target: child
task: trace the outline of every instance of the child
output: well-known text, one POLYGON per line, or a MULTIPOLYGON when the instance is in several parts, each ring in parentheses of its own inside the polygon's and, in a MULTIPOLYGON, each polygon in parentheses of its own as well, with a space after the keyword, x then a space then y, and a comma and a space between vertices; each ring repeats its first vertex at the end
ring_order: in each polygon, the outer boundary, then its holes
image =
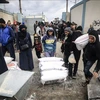
POLYGON ((99 74, 97 74, 100 69, 100 52, 99 54, 100 50, 100 46, 99 39, 97 32, 94 30, 90 32, 89 35, 89 41, 85 48, 84 49, 83 57, 84 67, 84 72, 86 80, 83 84, 83 86, 87 86, 85 85, 89 84, 90 81, 93 76, 94 73, 94 77, 95 75, 97 79, 98 75, 99 74), (90 71, 90 69, 95 62, 97 59, 97 63, 93 73, 93 75, 90 71))
POLYGON ((36 54, 38 58, 41 58, 42 48, 41 40, 40 35, 39 37, 36 33, 34 36, 34 44, 33 48, 35 48, 36 54))
POLYGON ((56 49, 56 39, 54 35, 54 31, 53 28, 49 28, 47 31, 47 33, 43 38, 42 40, 44 49, 44 53, 45 57, 53 57, 55 55, 56 49))

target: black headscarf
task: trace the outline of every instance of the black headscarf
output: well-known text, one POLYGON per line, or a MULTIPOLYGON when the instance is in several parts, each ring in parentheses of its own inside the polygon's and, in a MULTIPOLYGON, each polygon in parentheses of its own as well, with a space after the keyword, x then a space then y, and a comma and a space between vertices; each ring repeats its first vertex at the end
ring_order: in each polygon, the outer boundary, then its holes
POLYGON ((100 59, 100 47, 99 36, 97 32, 97 31, 94 30, 92 31, 88 34, 92 36, 96 38, 94 39, 96 39, 94 44, 96 48, 96 53, 98 54, 96 54, 99 59, 100 59))
POLYGON ((28 28, 24 25, 20 25, 19 28, 20 32, 18 32, 18 35, 20 39, 24 39, 26 37, 27 31, 25 30, 26 31, 22 31, 23 28, 27 29, 28 28))

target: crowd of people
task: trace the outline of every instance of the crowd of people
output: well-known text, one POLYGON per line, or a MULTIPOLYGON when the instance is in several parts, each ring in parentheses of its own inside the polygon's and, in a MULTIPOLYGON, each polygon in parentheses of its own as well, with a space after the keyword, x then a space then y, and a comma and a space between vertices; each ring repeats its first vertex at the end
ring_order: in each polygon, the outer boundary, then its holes
MULTIPOLYGON (((77 38, 83 35, 83 31, 82 26, 76 26, 78 25, 74 22, 68 22, 62 21, 62 23, 55 23, 51 22, 50 24, 41 22, 36 22, 34 25, 34 42, 32 46, 32 43, 31 38, 29 33, 27 31, 27 27, 23 24, 19 24, 19 26, 16 31, 16 29, 9 24, 11 24, 9 20, 6 25, 6 23, 3 18, 0 18, 0 42, 2 45, 2 49, 0 52, 2 52, 2 54, 0 55, 5 56, 6 51, 7 52, 9 52, 11 57, 14 58, 15 61, 15 56, 14 43, 16 43, 17 50, 19 53, 19 64, 21 69, 24 70, 32 71, 34 68, 34 64, 32 54, 32 49, 35 48, 36 54, 38 58, 41 58, 41 53, 44 52, 44 56, 47 57, 54 57, 56 54, 56 49, 57 41, 61 41, 62 45, 61 46, 61 51, 64 57, 64 62, 65 62, 64 66, 68 69, 68 79, 76 79, 77 77, 78 66, 80 58, 81 53, 82 52, 78 50, 75 43, 74 42, 77 38), (76 63, 74 64, 69 62, 68 59, 71 54, 72 53, 73 53, 75 57, 76 63)), ((84 73, 86 80, 82 85, 85 86, 89 83, 92 77, 95 76, 99 81, 100 79, 98 75, 98 71, 100 70, 100 52, 99 54, 100 48, 99 35, 100 31, 98 29, 97 31, 93 29, 92 25, 87 32, 89 37, 88 43, 83 50, 83 55, 84 73), (90 71, 90 69, 92 66, 97 60, 97 63, 92 74, 90 71)))

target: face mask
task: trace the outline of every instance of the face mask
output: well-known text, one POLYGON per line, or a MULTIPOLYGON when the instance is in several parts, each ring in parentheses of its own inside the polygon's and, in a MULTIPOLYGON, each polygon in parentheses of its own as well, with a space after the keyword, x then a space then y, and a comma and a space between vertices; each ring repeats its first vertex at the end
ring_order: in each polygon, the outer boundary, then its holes
POLYGON ((4 28, 3 24, 1 27, 4 28))
POLYGON ((26 30, 21 30, 22 33, 26 33, 26 30))

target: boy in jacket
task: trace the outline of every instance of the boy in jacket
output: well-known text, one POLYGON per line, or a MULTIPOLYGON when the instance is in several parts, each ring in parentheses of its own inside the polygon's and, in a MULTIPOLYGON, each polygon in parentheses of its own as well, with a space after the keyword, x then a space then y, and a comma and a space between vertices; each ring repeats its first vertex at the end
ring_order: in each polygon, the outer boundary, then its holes
POLYGON ((95 77, 100 69, 100 52, 99 54, 100 50, 100 46, 99 39, 97 32, 97 31, 94 30, 90 32, 89 35, 89 41, 87 45, 85 46, 83 56, 84 68, 84 72, 86 80, 83 84, 83 86, 87 86, 85 85, 89 84, 90 81, 93 76, 94 73, 95 77), (93 73, 93 75, 90 71, 90 69, 95 62, 97 59, 97 63, 93 73))

